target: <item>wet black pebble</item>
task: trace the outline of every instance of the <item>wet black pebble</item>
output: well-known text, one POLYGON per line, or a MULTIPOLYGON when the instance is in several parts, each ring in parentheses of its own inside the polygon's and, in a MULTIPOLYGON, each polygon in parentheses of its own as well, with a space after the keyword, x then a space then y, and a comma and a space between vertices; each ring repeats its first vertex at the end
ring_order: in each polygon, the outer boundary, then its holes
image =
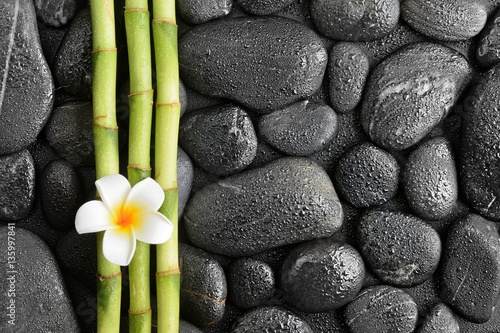
POLYGON ((453 49, 433 43, 415 43, 404 47, 395 52, 383 61, 372 71, 368 80, 361 110, 362 126, 373 141, 385 148, 398 150, 407 148, 418 142, 434 128, 450 111, 458 97, 470 79, 471 69, 469 64, 465 57, 453 49))
POLYGON ((447 239, 443 253, 441 299, 455 311, 470 321, 478 323, 487 322, 490 318, 500 292, 500 236, 494 223, 474 214, 469 215, 455 223, 448 232, 447 239))
POLYGON ((61 157, 65 159, 74 166, 90 166, 94 165, 94 148, 92 120, 93 119, 92 110, 92 104, 89 102, 80 102, 82 103, 68 104, 59 107, 54 110, 45 128, 47 141, 54 151, 61 157))
POLYGON ((370 69, 369 58, 363 49, 356 44, 347 42, 341 42, 334 45, 329 52, 329 60, 327 72, 328 73, 329 93, 330 102, 334 110, 341 113, 352 111, 358 104, 361 100, 364 88, 370 69))
POLYGON ((176 9, 179 15, 190 24, 198 24, 222 17, 230 13, 232 6, 233 0, 176 0, 176 9))
POLYGON ((203 333, 203 331, 192 324, 184 320, 180 320, 179 333, 203 333))
POLYGON ((214 325, 222 319, 225 309, 225 303, 227 295, 227 283, 224 271, 218 262, 208 253, 186 244, 179 243, 179 261, 182 275, 180 300, 181 308, 181 316, 190 322, 201 327, 206 327, 214 325))
POLYGON ((389 332, 409 333, 413 332, 415 328, 418 315, 416 304, 408 294, 397 288, 381 285, 364 289, 352 302, 348 304, 345 310, 345 317, 351 333, 358 333, 389 332))
POLYGON ((0 156, 0 188, 0 221, 12 221, 19 220, 26 217, 32 209, 35 197, 35 167, 32 155, 26 150, 19 151, 21 152, 3 156, 0 156))
POLYGON ((342 208, 334 188, 328 176, 323 169, 309 159, 296 157, 288 157, 276 160, 262 167, 244 172, 207 185, 193 195, 185 208, 184 219, 187 235, 195 245, 208 251, 231 256, 239 256, 250 255, 284 245, 330 236, 340 228, 343 218, 342 208))
POLYGON ((312 19, 316 27, 321 33, 330 38, 338 40, 361 41, 369 41, 381 38, 390 32, 396 25, 399 19, 400 9, 400 5, 398 0, 383 0, 379 1, 375 0, 356 1, 344 0, 340 1, 320 0, 311 0, 310 8, 312 19))
POLYGON ((347 244, 338 242, 331 239, 322 239, 301 244, 290 252, 284 260, 281 277, 281 286, 283 290, 285 300, 298 310, 309 312, 324 312, 339 308, 351 301, 358 293, 363 285, 365 274, 365 268, 362 258, 355 248, 347 244))
POLYGON ((459 325, 452 311, 443 303, 439 303, 434 306, 429 314, 425 318, 421 327, 417 331, 417 333, 459 333, 460 329, 459 325))
POLYGON ((56 229, 63 230, 68 230, 74 226, 76 212, 83 203, 85 199, 80 179, 76 171, 70 163, 64 160, 51 161, 44 169, 40 181, 40 196, 43 212, 45 219, 49 225, 56 229))
POLYGON ((6 155, 21 151, 35 141, 46 122, 52 109, 54 98, 54 86, 52 76, 46 61, 42 54, 33 0, 2 0, 0 15, 0 47, 2 51, 0 55, 0 61, 2 65, 0 73, 0 131, 0 155, 6 155))
POLYGON ((320 37, 312 30, 294 21, 276 17, 242 17, 238 18, 216 20, 194 27, 179 38, 179 54, 180 74, 183 82, 199 92, 207 95, 227 98, 238 102, 252 109, 267 112, 278 109, 313 94, 321 86, 327 63, 327 52, 320 37))
POLYGON ((331 107, 326 104, 315 102, 310 102, 306 100, 291 105, 283 109, 275 111, 260 118, 258 125, 259 132, 263 139, 280 151, 289 155, 300 156, 304 156, 312 154, 322 149, 333 140, 337 132, 337 117, 335 112, 331 107))
POLYGON ((341 196, 345 198, 348 202, 357 207, 366 207, 383 204, 396 195, 400 176, 400 168, 398 162, 394 156, 382 149, 369 142, 367 142, 352 148, 339 159, 334 172, 334 181, 341 196))
POLYGON ((178 154, 177 161, 177 172, 178 194, 178 212, 179 216, 182 216, 185 206, 190 196, 193 182, 193 178, 194 168, 192 163, 188 155, 179 147, 177 154, 178 154))
POLYGON ((424 219, 431 220, 437 220, 446 218, 451 214, 456 204, 458 197, 458 186, 457 173, 451 145, 449 141, 442 137, 437 137, 425 142, 419 146, 411 153, 405 165, 405 174, 403 178, 403 185, 409 205, 418 216, 424 219))
POLYGON ((87 2, 86 0, 35 0, 34 2, 37 15, 38 19, 47 24, 54 27, 58 28, 65 25, 69 23, 78 12, 87 2))
POLYGON ((92 56, 91 58, 92 46, 92 33, 90 13, 90 8, 83 8, 76 16, 69 26, 67 31, 54 60, 54 75, 57 86, 65 90, 66 92, 79 97, 88 98, 91 96, 91 82, 92 78, 91 74, 92 56))
POLYGON ((246 257, 237 260, 232 263, 229 268, 227 277, 228 281, 228 290, 229 300, 234 304, 242 308, 247 309, 261 305, 273 296, 275 291, 275 279, 273 269, 266 263, 256 259, 246 257))
POLYGON ((277 333, 314 333, 311 328, 304 320, 288 310, 272 306, 274 307, 261 307, 246 313, 238 319, 230 333, 234 333, 272 332, 277 333))
POLYGON ((251 120, 246 111, 237 105, 220 105, 187 113, 181 120, 179 131, 179 144, 192 159, 198 165, 208 172, 218 175, 227 175, 235 173, 244 169, 252 162, 255 157, 257 148, 257 137, 251 120))
POLYGON ((363 257, 376 275, 384 282, 399 286, 409 286, 421 283, 430 278, 436 269, 441 255, 441 243, 440 238, 436 231, 422 220, 415 216, 399 212, 372 210, 364 214, 359 221, 358 232, 358 239, 359 247, 363 257))
POLYGON ((487 11, 483 1, 459 0, 452 1, 444 0, 435 0, 431 1, 421 0, 404 0, 401 4, 401 15, 405 22, 414 29, 425 36, 444 41, 456 41, 469 39, 477 35, 483 28, 487 19, 487 11))
POLYGON ((481 35, 477 46, 476 57, 477 60, 480 65, 487 68, 497 64, 500 62, 500 7, 488 20, 487 24, 481 33, 481 35))

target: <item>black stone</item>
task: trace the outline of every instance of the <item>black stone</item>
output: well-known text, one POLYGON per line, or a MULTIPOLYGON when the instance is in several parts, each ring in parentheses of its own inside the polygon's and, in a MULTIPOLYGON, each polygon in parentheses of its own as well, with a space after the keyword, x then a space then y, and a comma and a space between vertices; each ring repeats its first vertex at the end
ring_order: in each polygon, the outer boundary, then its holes
POLYGON ((415 144, 428 134, 450 111, 458 97, 468 82, 471 74, 471 69, 465 57, 458 52, 447 47, 432 43, 414 43, 400 49, 392 54, 377 66, 371 73, 367 83, 366 90, 362 105, 361 114, 362 126, 373 141, 385 148, 399 150, 407 148, 415 144))
POLYGON ((381 38, 390 32, 396 25, 399 19, 400 7, 398 0, 369 0, 352 2, 347 0, 340 1, 320 0, 311 0, 311 13, 312 19, 317 29, 327 37, 338 40, 361 41, 368 41, 381 38))
POLYGON ((194 324, 201 327, 206 327, 214 325, 222 319, 225 309, 225 303, 227 295, 227 284, 224 271, 220 265, 209 253, 186 244, 180 243, 179 248, 179 259, 182 279, 180 300, 182 317, 194 324))
POLYGON ((362 288, 365 275, 365 268, 362 258, 355 248, 347 244, 328 239, 320 239, 299 245, 288 254, 283 264, 281 279, 281 287, 284 293, 285 300, 298 310, 308 312, 324 312, 340 308, 350 302, 362 288))
POLYGON ((35 192, 35 167, 33 158, 27 149, 20 152, 4 156, 0 156, 0 188, 0 221, 13 221, 25 218, 30 212, 34 204, 35 192))
POLYGON ((180 148, 178 148, 177 169, 178 198, 178 215, 182 216, 185 206, 189 198, 192 189, 194 168, 190 159, 188 155, 180 148))
POLYGON ((425 318, 421 327, 417 331, 417 333, 459 333, 460 329, 459 325, 454 315, 450 309, 443 303, 438 303, 440 304, 435 305, 429 314, 425 318))
POLYGON ((256 15, 269 15, 274 13, 288 6, 294 2, 294 0, 237 0, 241 7, 247 12, 256 15))
POLYGON ((499 63, 500 61, 500 40, 498 37, 500 33, 500 7, 488 20, 487 24, 481 33, 476 52, 476 57, 479 64, 484 67, 490 67, 499 63))
POLYGON ((76 171, 69 162, 62 160, 51 161, 45 168, 41 176, 40 187, 42 209, 45 219, 53 228, 61 230, 67 230, 74 227, 76 211, 84 203, 84 194, 80 179, 76 171))
POLYGON ((87 6, 79 12, 69 26, 67 31, 54 60, 54 75, 57 86, 63 89, 68 93, 83 98, 90 98, 91 94, 91 83, 92 77, 91 73, 92 59, 92 30, 90 14, 90 10, 87 6))
POLYGON ((441 299, 454 310, 468 320, 477 323, 485 323, 491 318, 493 309, 500 293, 500 237, 494 223, 474 214, 469 215, 455 223, 449 230, 443 253, 441 299))
POLYGON ((366 207, 383 204, 396 195, 400 176, 400 168, 398 162, 394 156, 371 143, 368 142, 354 147, 347 152, 339 159, 334 172, 334 181, 339 192, 348 202, 357 207, 366 207))
POLYGON ((92 111, 92 104, 88 102, 67 104, 59 107, 54 110, 45 128, 47 141, 57 154, 69 162, 74 166, 90 166, 94 165, 94 152, 93 129, 92 122, 93 118, 92 111))
POLYGON ((203 331, 192 324, 186 321, 182 320, 180 320, 179 327, 179 333, 203 333, 203 331))
POLYGON ((211 20, 223 17, 230 13, 233 0, 176 0, 176 9, 181 17, 187 22, 191 24, 199 24, 211 20))
POLYGON ((432 276, 439 262, 441 254, 441 243, 440 238, 436 231, 422 220, 415 216, 398 212, 371 210, 364 214, 359 221, 358 234, 358 241, 361 254, 376 275, 384 282, 399 286, 412 286, 423 282, 432 276))
POLYGON ((56 54, 63 39, 67 29, 63 28, 55 28, 44 24, 38 21, 38 29, 40 37, 41 46, 43 51, 44 56, 51 70, 53 70, 53 66, 56 54))
POLYGON ((37 236, 24 229, 10 226, 0 227, 0 246, 7 251, 9 245, 14 247, 12 255, 8 254, 0 256, 0 264, 4 268, 0 274, 2 282, 0 301, 4 310, 4 319, 0 323, 0 332, 79 332, 78 322, 56 261, 47 245, 37 236), (14 317, 7 315, 13 312, 7 306, 14 306, 14 317), (15 325, 11 325, 7 320, 14 320, 15 325), (14 243, 8 244, 8 240, 14 243))
POLYGON ((460 154, 461 163, 460 180, 467 202, 471 208, 488 219, 500 222, 500 202, 499 198, 500 177, 496 176, 500 173, 500 147, 498 143, 500 139, 500 112, 496 111, 500 102, 500 66, 499 64, 485 74, 481 81, 474 87, 466 99, 468 104, 462 128, 462 144, 460 154))
POLYGON ((37 15, 38 19, 47 24, 54 27, 58 28, 65 25, 69 23, 77 13, 87 2, 87 0, 35 0, 34 2, 37 15))
POLYGON ((34 142, 48 118, 52 109, 54 98, 54 86, 52 76, 46 61, 43 56, 38 33, 35 10, 32 0, 4 0, 1 5, 0 18, 0 46, 2 50, 0 56, 0 155, 5 155, 17 152, 27 147, 34 142))
POLYGON ((418 146, 410 155, 405 165, 405 174, 403 178, 403 184, 408 202, 415 214, 424 219, 431 220, 437 220, 446 218, 451 214, 457 202, 458 196, 458 186, 457 173, 451 145, 448 140, 442 137, 438 137, 429 140, 418 146))
POLYGON ((238 106, 232 105, 222 105, 190 112, 181 119, 179 131, 179 144, 192 159, 198 165, 208 172, 218 175, 226 175, 233 174, 245 168, 251 163, 255 156, 257 148, 257 137, 251 120, 245 110, 238 106))
POLYGON ((264 140, 277 149, 289 155, 300 156, 304 156, 312 154, 322 149, 333 140, 337 132, 337 117, 332 108, 325 104, 305 100, 291 105, 283 109, 275 111, 269 114, 261 116, 258 125, 259 132, 264 140))
POLYGON ((240 256, 253 254, 276 247, 329 236, 336 232, 342 224, 343 214, 336 192, 329 178, 322 168, 308 159, 295 157, 277 159, 261 168, 250 170, 206 186, 194 194, 185 209, 184 218, 187 235, 194 244, 209 251, 230 256, 240 256))
POLYGON ((380 285, 367 288, 361 291, 358 295, 345 309, 345 317, 351 333, 393 332, 406 333, 410 333, 414 331, 418 316, 416 304, 409 295, 400 289, 389 286, 380 285))
POLYGON ((322 41, 315 32, 294 21, 276 17, 242 17, 238 18, 215 20, 195 27, 182 35, 179 41, 179 56, 180 74, 183 82, 199 92, 207 95, 232 99, 252 109, 264 112, 275 110, 313 94, 321 85, 327 63, 327 52, 322 41))
POLYGON ((473 37, 480 33, 486 23, 487 17, 487 9, 483 1, 458 0, 454 1, 442 0, 434 0, 430 2, 423 0, 404 0, 401 4, 401 17, 407 24, 420 33, 431 38, 446 41, 454 41, 465 40, 473 37))
POLYGON ((333 46, 329 53, 329 62, 327 70, 328 76, 329 91, 330 103, 334 110, 340 113, 352 111, 358 104, 361 100, 364 88, 370 69, 369 58, 363 49, 356 44, 347 42, 341 42, 333 46))
POLYGON ((227 276, 229 300, 236 305, 246 309, 262 305, 275 294, 275 279, 273 269, 266 263, 256 259, 244 257, 235 261, 230 265, 227 276))
POLYGON ((230 333, 268 332, 283 333, 314 333, 311 328, 304 320, 288 310, 273 306, 274 307, 261 307, 246 313, 238 319, 230 333))

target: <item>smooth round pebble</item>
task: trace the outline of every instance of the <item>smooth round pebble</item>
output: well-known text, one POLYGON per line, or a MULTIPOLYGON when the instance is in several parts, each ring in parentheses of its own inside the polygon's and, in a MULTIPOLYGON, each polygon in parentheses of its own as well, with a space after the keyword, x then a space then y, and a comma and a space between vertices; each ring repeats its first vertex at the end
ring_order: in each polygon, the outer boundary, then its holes
POLYGON ((179 131, 179 144, 192 159, 197 164, 206 171, 218 175, 227 175, 235 173, 244 169, 252 162, 255 157, 257 149, 257 137, 251 120, 246 111, 236 105, 222 105, 188 112, 181 120, 179 131))
POLYGON ((177 172, 178 194, 178 212, 179 216, 182 216, 185 206, 190 196, 193 183, 194 172, 194 168, 192 163, 188 155, 179 147, 177 153, 177 172))
POLYGON ((230 13, 232 6, 233 0, 176 0, 176 9, 179 15, 190 24, 199 24, 211 20, 223 17, 230 13))
POLYGON ((59 28, 69 23, 82 7, 86 4, 86 0, 35 0, 34 2, 37 16, 41 21, 49 25, 54 27, 59 28))
POLYGON ((482 67, 487 68, 495 65, 500 63, 500 7, 488 20, 487 24, 481 33, 480 38, 478 42, 476 53, 476 58, 478 62, 482 67))
POLYGON ((0 156, 0 188, 0 221, 12 221, 19 220, 26 217, 32 209, 35 197, 35 167, 32 155, 26 149, 9 155, 0 156))
POLYGON ((361 291, 355 299, 346 306, 345 311, 345 317, 351 333, 395 332, 402 333, 411 333, 415 330, 416 322, 418 317, 417 306, 411 297, 403 291, 394 287, 381 285, 366 288, 361 291))
POLYGON ((321 33, 330 38, 338 40, 359 41, 369 41, 381 38, 394 29, 399 20, 400 8, 400 4, 398 0, 366 0, 362 1, 342 0, 333 1, 331 0, 311 0, 310 5, 311 17, 316 27, 321 33))
POLYGON ((42 173, 40 184, 40 197, 42 205, 42 211, 45 219, 49 225, 56 229, 63 230, 67 230, 74 227, 76 213, 78 209, 84 202, 84 195, 82 185, 78 175, 76 171, 70 163, 64 160, 56 160, 47 164, 42 173))
POLYGON ((259 132, 263 139, 278 150, 289 155, 298 156, 306 156, 318 151, 333 140, 337 132, 337 117, 335 111, 326 104, 306 101, 299 102, 280 110, 275 111, 269 114, 261 116, 258 125, 259 132))
POLYGON ((273 269, 265 262, 255 259, 246 257, 234 261, 229 268, 227 277, 228 283, 228 290, 229 300, 237 306, 248 309, 262 304, 273 296, 275 291, 275 279, 273 269))
POLYGON ((458 197, 458 184, 456 167, 451 145, 449 141, 443 137, 438 137, 429 140, 421 144, 410 154, 405 165, 405 174, 403 178, 403 186, 410 206, 416 215, 424 219, 431 220, 436 220, 443 219, 451 214, 456 204, 458 197))
POLYGON ((459 325, 452 311, 443 303, 439 303, 434 306, 429 314, 425 317, 421 327, 415 332, 419 333, 459 333, 460 329, 459 325))
POLYGON ((203 331, 192 324, 184 320, 180 320, 179 325, 179 333, 203 333, 203 331))
POLYGON ((329 61, 327 69, 328 77, 330 104, 336 112, 343 113, 351 111, 356 107, 361 100, 365 84, 369 73, 370 67, 368 56, 363 49, 356 44, 347 42, 341 42, 334 45, 329 52, 329 61))
POLYGON ((334 171, 334 182, 339 192, 348 202, 357 207, 366 207, 383 204, 396 195, 400 176, 400 168, 398 162, 393 155, 378 147, 371 143, 367 142, 352 148, 340 157, 334 171))
POLYGON ((412 286, 423 282, 431 277, 438 265, 441 255, 441 241, 437 232, 422 220, 415 216, 399 212, 372 210, 364 214, 359 220, 357 238, 361 254, 374 273, 383 281, 398 286, 412 286))
POLYGON ((241 7, 247 12, 251 14, 258 15, 269 15, 274 13, 280 10, 293 3, 295 0, 237 0, 241 7))
POLYGON ((235 325, 231 331, 231 333, 247 333, 262 332, 285 333, 313 333, 313 331, 306 321, 305 321, 290 311, 277 307, 274 306, 270 307, 261 307, 246 313, 236 321, 235 325))
POLYGON ((308 312, 324 312, 339 308, 351 301, 362 288, 365 275, 365 268, 362 258, 355 248, 345 243, 337 242, 331 239, 321 239, 301 244, 288 254, 283 263, 281 275, 281 286, 283 290, 285 300, 298 310, 308 312))

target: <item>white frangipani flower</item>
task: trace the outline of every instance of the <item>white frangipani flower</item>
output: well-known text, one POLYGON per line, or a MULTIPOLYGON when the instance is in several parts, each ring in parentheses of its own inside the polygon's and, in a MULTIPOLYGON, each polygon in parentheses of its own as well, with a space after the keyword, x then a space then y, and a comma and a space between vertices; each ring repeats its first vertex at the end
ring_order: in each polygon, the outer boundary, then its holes
POLYGON ((160 185, 151 178, 144 179, 132 187, 126 178, 119 174, 112 174, 101 178, 95 182, 99 194, 102 201, 96 200, 90 201, 81 206, 76 214, 75 223, 76 230, 79 234, 105 231, 103 238, 103 254, 109 261, 118 265, 125 266, 129 264, 134 254, 136 247, 136 240, 151 244, 160 244, 166 242, 171 236, 173 229, 172 223, 162 214, 157 211, 163 203, 165 195, 160 185))

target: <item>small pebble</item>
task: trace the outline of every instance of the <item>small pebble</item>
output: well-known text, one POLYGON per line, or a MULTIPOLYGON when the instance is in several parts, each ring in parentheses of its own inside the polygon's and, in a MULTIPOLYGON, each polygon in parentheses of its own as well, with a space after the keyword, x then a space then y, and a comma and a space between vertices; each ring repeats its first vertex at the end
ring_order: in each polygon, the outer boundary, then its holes
POLYGON ((176 9, 179 15, 190 24, 200 24, 215 19, 223 17, 230 13, 233 0, 176 0, 176 9))
POLYGON ((417 333, 459 333, 460 329, 459 325, 453 313, 445 304, 441 303, 435 305, 429 314, 426 316, 422 325, 417 331, 417 333))
POLYGON ((313 333, 313 331, 309 325, 302 319, 293 313, 282 308, 272 306, 274 307, 261 307, 246 313, 238 319, 230 333, 241 333, 264 332, 287 333, 313 333))

